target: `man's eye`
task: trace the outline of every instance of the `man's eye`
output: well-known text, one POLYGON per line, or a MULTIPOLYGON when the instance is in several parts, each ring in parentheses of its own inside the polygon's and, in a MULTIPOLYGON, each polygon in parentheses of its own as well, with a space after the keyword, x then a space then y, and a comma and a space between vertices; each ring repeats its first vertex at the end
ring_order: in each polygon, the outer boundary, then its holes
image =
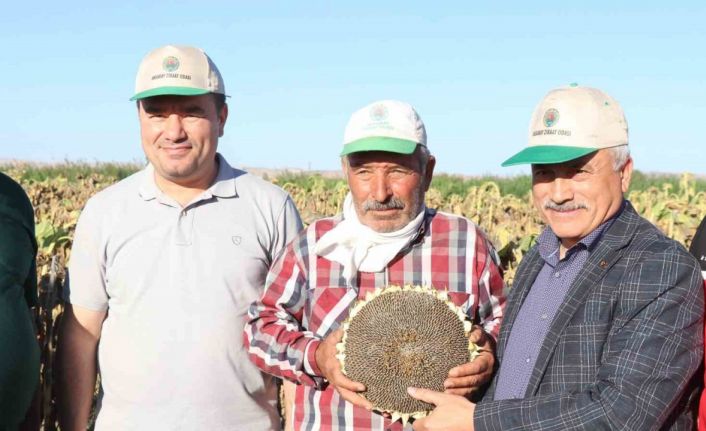
POLYGON ((363 168, 354 171, 354 174, 358 177, 363 179, 367 179, 370 178, 373 174, 372 170, 363 168))

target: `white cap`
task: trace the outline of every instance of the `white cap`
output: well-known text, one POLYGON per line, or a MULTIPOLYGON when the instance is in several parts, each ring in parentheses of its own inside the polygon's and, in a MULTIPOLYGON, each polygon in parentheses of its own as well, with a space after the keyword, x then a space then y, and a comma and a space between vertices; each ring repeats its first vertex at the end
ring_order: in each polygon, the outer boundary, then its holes
POLYGON ((535 109, 530 123, 528 143, 525 149, 505 161, 502 165, 506 166, 529 163, 536 164, 544 164, 559 163, 575 159, 600 149, 614 147, 628 144, 628 126, 622 109, 616 100, 600 90, 587 87, 579 87, 576 83, 569 86, 551 90, 535 109))
POLYGON ((136 100, 159 95, 173 95, 192 96, 212 93, 225 94, 224 84, 220 73, 215 65, 202 49, 193 47, 168 45, 153 50, 144 57, 138 69, 135 86, 135 95, 129 100, 136 100))
POLYGON ((404 102, 393 100, 381 100, 368 105, 352 114, 344 132, 344 145, 341 156, 360 151, 385 151, 406 154, 413 153, 417 145, 426 146, 427 139, 424 124, 412 106, 404 102))

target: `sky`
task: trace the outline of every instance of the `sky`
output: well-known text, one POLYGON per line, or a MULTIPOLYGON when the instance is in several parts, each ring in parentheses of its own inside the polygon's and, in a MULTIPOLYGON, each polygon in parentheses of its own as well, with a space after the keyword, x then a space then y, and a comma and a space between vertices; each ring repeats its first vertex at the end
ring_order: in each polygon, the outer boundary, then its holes
POLYGON ((0 158, 52 162, 143 161, 135 104, 131 101, 138 64, 147 52, 166 43, 201 46, 216 63, 224 79, 231 113, 218 149, 234 166, 329 170, 338 169, 344 129, 350 113, 378 99, 397 99, 413 104, 426 126, 429 148, 437 159, 437 171, 468 175, 511 175, 529 172, 526 166, 503 168, 499 164, 526 145, 529 121, 534 107, 550 89, 573 83, 600 88, 621 102, 629 124, 631 149, 637 170, 653 172, 706 174, 703 149, 706 143, 706 1, 570 1, 566 2, 390 1, 205 1, 9 2, 0 16, 0 119, 0 158))

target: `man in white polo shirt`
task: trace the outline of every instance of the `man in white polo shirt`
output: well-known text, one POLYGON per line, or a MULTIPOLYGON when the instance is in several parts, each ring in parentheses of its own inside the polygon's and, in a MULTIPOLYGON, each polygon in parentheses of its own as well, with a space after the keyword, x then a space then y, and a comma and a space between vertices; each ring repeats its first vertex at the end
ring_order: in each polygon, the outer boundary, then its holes
POLYGON ((59 353, 59 396, 61 425, 64 430, 85 430, 89 418, 98 364, 101 374, 101 390, 96 430, 279 430, 276 387, 271 377, 264 375, 249 361, 241 339, 248 306, 260 296, 270 262, 302 226, 292 199, 282 190, 243 171, 233 168, 216 151, 228 114, 222 78, 215 65, 201 49, 169 45, 150 52, 140 63, 133 100, 137 100, 143 150, 150 163, 145 169, 95 195, 87 203, 77 225, 65 293, 67 305, 60 332, 59 353))

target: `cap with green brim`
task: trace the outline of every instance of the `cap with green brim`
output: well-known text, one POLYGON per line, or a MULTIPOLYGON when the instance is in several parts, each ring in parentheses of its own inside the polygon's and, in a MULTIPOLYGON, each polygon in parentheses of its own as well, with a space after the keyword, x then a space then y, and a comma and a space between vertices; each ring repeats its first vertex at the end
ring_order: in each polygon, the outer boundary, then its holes
POLYGON ((404 154, 410 154, 414 152, 418 142, 396 138, 388 137, 370 137, 368 138, 364 138, 345 144, 340 155, 343 156, 354 152, 371 151, 383 151, 404 154))
POLYGON ((208 94, 211 92, 207 90, 185 87, 177 87, 167 86, 165 87, 160 87, 144 91, 133 96, 129 99, 133 101, 155 96, 173 95, 182 96, 194 96, 208 94))
POLYGON ((561 163, 576 159, 599 150, 628 144, 628 128, 623 111, 617 101, 599 89, 572 84, 567 87, 563 87, 552 90, 542 99, 535 109, 530 122, 527 145, 524 149, 502 163, 502 167, 523 164, 548 164, 561 163))
POLYGON ((523 164, 548 164, 561 163, 579 158, 599 150, 594 148, 587 148, 564 146, 559 146, 541 145, 526 148, 508 159, 500 165, 504 167, 523 164))
POLYGON ((344 145, 340 155, 344 156, 355 152, 374 151, 381 151, 405 154, 412 154, 418 145, 426 146, 426 132, 423 122, 412 106, 404 102, 393 100, 382 100, 370 104, 354 112, 350 118, 344 133, 344 145))
POLYGON ((140 100, 148 97, 169 95, 186 96, 196 96, 212 93, 225 95, 225 89, 220 73, 215 65, 203 50, 195 47, 168 45, 156 49, 147 54, 143 59, 138 70, 135 83, 135 93, 129 100, 140 100))

